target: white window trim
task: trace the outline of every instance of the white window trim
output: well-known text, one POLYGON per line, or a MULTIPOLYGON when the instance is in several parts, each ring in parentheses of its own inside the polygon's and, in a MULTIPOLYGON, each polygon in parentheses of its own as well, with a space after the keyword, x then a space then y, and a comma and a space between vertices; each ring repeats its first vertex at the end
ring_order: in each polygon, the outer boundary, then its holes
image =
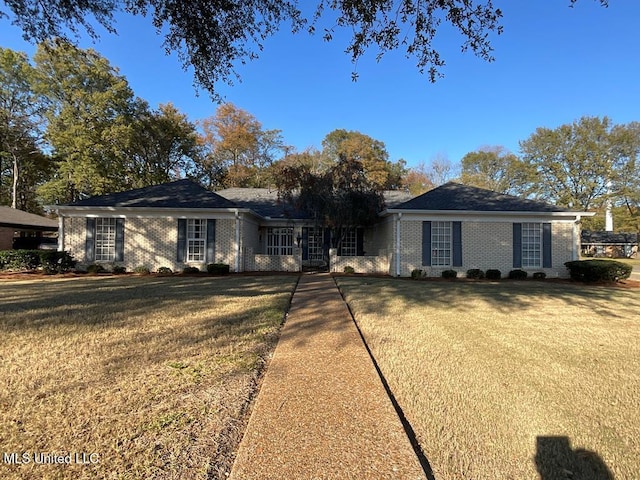
POLYGON ((287 227, 267 227, 266 244, 266 251, 267 255, 280 256, 286 256, 293 255, 293 228, 287 227))
POLYGON ((538 222, 528 222, 522 223, 521 240, 521 260, 522 268, 542 268, 543 258, 543 230, 542 223, 538 222), (537 231, 537 235, 532 236, 527 233, 530 231, 537 231), (530 255, 532 252, 534 255, 530 255))
POLYGON ((111 262, 115 261, 116 249, 116 233, 117 225, 116 218, 105 217, 103 218, 96 218, 95 229, 94 258, 96 262, 111 262))
POLYGON ((449 267, 452 265, 453 249, 453 232, 452 228, 453 224, 451 221, 432 221, 431 226, 431 266, 436 267, 449 267), (443 251, 445 255, 440 255, 443 251))
POLYGON ((207 220, 203 219, 187 219, 187 232, 186 236, 187 256, 187 262, 199 262, 201 263, 206 261, 206 240, 207 220), (200 227, 199 233, 196 229, 196 223, 197 221, 200 227), (198 249, 194 248, 198 245, 198 249))

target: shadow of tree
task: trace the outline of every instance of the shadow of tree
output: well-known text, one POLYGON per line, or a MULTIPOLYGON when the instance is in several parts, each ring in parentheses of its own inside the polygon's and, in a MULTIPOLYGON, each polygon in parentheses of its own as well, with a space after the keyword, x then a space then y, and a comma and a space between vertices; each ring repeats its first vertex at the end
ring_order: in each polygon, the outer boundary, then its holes
POLYGON ((536 442, 536 454, 534 459, 541 480, 614 480, 614 476, 604 462, 597 453, 583 449, 572 449, 569 438, 565 436, 538 436, 536 442))

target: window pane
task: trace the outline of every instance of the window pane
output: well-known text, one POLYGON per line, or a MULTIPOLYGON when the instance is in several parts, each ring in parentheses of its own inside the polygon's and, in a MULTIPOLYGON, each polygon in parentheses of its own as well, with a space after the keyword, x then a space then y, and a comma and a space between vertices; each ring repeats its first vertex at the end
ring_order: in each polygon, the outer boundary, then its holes
POLYGON ((95 261, 115 261, 116 218, 97 218, 96 221, 95 244, 95 261))
POLYGON ((356 234, 357 230, 354 228, 349 228, 344 235, 341 246, 341 256, 357 256, 357 243, 356 234))
POLYGON ((522 267, 541 267, 542 238, 542 227, 541 223, 522 223, 522 267))
POLYGON ((451 266, 452 226, 450 221, 433 221, 431 225, 432 266, 451 266))
POLYGON ((206 229, 206 220, 202 219, 187 219, 187 262, 205 262, 205 251, 206 229))
POLYGON ((293 228, 271 227, 267 229, 267 255, 293 255, 293 228))

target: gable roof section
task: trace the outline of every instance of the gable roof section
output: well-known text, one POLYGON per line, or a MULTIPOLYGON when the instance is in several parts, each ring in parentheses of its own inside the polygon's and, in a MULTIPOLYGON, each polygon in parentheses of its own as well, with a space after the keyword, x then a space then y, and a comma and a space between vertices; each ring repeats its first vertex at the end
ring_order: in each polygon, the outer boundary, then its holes
POLYGON ((202 187, 191 180, 185 179, 172 182, 121 192, 92 197, 62 206, 69 207, 102 207, 125 208, 174 208, 197 209, 235 208, 237 205, 225 198, 202 187))
POLYGON ((12 208, 4 206, 0 206, 0 226, 13 228, 21 230, 32 230, 55 231, 58 229, 58 221, 12 208))
POLYGON ((499 193, 489 190, 465 185, 453 182, 452 181, 396 206, 392 210, 441 211, 466 211, 489 212, 535 212, 540 213, 569 212, 569 210, 545 202, 527 199, 499 193))

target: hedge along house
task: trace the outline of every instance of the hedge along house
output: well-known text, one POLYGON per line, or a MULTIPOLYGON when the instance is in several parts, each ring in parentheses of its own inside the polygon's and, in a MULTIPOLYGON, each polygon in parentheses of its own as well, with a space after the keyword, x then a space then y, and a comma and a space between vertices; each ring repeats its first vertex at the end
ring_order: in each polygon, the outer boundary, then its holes
POLYGON ((578 259, 580 250, 580 217, 595 214, 569 210, 546 203, 497 193, 492 191, 450 182, 393 208, 387 208, 381 215, 393 231, 392 245, 394 253, 390 273, 397 276, 409 276, 413 270, 420 269, 428 276, 440 276, 443 270, 454 270, 463 275, 468 269, 499 269, 505 276, 510 270, 521 269, 530 272, 544 271, 548 277, 567 277, 565 262, 578 259))

